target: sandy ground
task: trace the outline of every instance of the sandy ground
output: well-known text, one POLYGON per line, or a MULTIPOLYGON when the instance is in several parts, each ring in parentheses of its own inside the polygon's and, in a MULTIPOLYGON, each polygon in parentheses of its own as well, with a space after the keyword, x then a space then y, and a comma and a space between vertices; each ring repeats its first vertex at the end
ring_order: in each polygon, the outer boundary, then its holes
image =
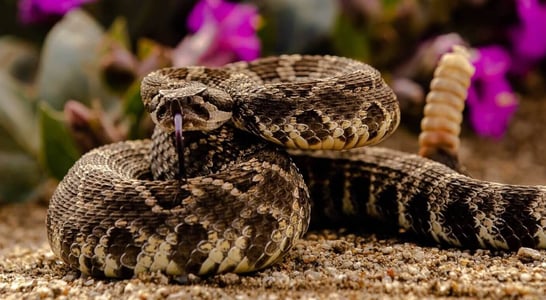
MULTIPOLYGON (((456 297, 477 298, 519 297, 546 298, 546 251, 523 249, 517 252, 493 252, 485 250, 471 251, 455 249, 443 249, 417 242, 408 235, 396 235, 381 233, 357 233, 346 230, 310 232, 281 263, 267 270, 246 276, 227 274, 203 280, 194 277, 186 284, 176 283, 157 273, 129 280, 111 281, 82 277, 57 260, 49 249, 45 233, 44 221, 46 210, 43 204, 25 204, 0 207, 0 299, 43 299, 50 298, 73 299, 199 299, 235 298, 240 299, 339 299, 394 298, 412 299, 456 297)), ((546 164, 542 156, 546 149, 546 99, 524 101, 505 139, 498 142, 480 139, 469 133, 465 134, 461 154, 462 160, 475 177, 510 183, 537 184, 546 182, 546 164)), ((411 151, 416 149, 416 137, 406 131, 400 131, 386 145, 411 151)))

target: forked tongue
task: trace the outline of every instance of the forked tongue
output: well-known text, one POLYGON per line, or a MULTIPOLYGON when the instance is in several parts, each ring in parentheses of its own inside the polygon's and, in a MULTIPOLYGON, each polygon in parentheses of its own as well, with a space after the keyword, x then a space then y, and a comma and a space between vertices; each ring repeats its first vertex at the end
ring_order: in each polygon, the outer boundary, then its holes
POLYGON ((174 114, 174 122, 175 144, 176 150, 178 157, 178 178, 176 179, 187 181, 187 176, 184 161, 185 161, 184 156, 184 141, 182 127, 183 126, 182 119, 182 113, 179 111, 174 114))

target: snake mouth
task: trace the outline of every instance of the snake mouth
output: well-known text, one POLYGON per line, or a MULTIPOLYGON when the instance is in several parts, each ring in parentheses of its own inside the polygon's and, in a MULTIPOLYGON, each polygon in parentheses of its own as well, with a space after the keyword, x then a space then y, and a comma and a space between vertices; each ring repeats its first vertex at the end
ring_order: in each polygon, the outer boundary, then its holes
POLYGON ((183 127, 184 131, 210 131, 218 128, 230 120, 232 116, 232 105, 230 96, 224 92, 216 89, 210 89, 203 85, 197 82, 189 82, 185 87, 159 90, 155 97, 157 104, 154 105, 150 104, 147 108, 151 113, 152 121, 171 133, 174 129, 173 118, 176 113, 183 111, 182 117, 184 122, 183 127))

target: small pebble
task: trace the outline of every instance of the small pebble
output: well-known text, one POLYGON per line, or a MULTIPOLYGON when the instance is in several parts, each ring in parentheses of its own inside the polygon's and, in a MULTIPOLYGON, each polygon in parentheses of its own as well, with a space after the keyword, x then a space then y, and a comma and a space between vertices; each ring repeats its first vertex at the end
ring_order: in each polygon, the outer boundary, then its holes
POLYGON ((225 284, 228 285, 232 285, 236 284, 240 282, 240 277, 238 274, 232 273, 229 273, 225 274, 219 275, 219 279, 225 284))
POLYGON ((82 284, 85 286, 90 286, 94 284, 95 282, 95 280, 93 279, 89 279, 87 280, 82 284))
POLYGON ((78 279, 78 274, 75 272, 68 272, 62 279, 65 281, 74 281, 77 277, 78 279))
POLYGON ((542 255, 538 250, 526 247, 520 247, 517 252, 517 255, 520 260, 526 262, 536 261, 541 259, 542 255))
POLYGON ((139 288, 136 285, 130 282, 131 283, 129 283, 125 286, 124 291, 126 293, 131 293, 137 290, 139 288))
POLYGON ((417 261, 421 261, 425 256, 425 255, 424 251, 417 249, 417 250, 413 252, 413 258, 417 261))
MULTIPOLYGON (((26 234, 9 234, 7 241, 0 241, 9 248, 0 248, 0 294, 2 299, 124 299, 242 299, 331 299, 393 298, 422 299, 445 297, 478 299, 487 298, 542 298, 546 284, 546 262, 544 250, 521 249, 517 252, 470 251, 448 248, 425 246, 416 243, 400 241, 397 237, 382 237, 372 234, 356 235, 333 230, 311 232, 315 240, 300 240, 285 257, 273 266, 260 271, 244 275, 226 274, 201 278, 192 274, 177 278, 154 273, 125 280, 108 280, 92 278, 71 270, 56 258, 51 257, 46 234, 36 235, 38 243, 30 247, 17 244, 9 239, 13 235, 27 238, 38 228, 43 228, 44 208, 37 224, 25 230, 26 234)), ((13 214, 0 210, 0 219, 9 220, 13 214)), ((13 232, 25 227, 17 227, 13 232)), ((24 210, 25 217, 29 210, 24 210)))
POLYGON ((42 287, 38 287, 36 290, 36 292, 39 296, 42 299, 50 297, 53 297, 54 295, 53 291, 49 287, 43 286, 42 287))
POLYGON ((522 282, 529 282, 532 278, 531 274, 527 273, 521 273, 519 277, 522 282))
POLYGON ((394 250, 393 247, 389 246, 382 248, 382 250, 381 250, 383 254, 391 254, 393 251, 394 250))
POLYGON ((321 273, 313 270, 307 270, 304 272, 304 276, 309 280, 320 280, 321 276, 322 277, 321 273))

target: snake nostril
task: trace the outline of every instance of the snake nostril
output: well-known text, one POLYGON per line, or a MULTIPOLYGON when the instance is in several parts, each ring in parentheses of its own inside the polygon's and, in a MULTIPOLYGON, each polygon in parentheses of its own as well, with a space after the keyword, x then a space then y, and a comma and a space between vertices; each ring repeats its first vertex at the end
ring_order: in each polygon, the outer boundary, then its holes
POLYGON ((164 119, 163 118, 167 112, 167 107, 164 105, 160 106, 157 110, 156 115, 158 120, 164 119))

